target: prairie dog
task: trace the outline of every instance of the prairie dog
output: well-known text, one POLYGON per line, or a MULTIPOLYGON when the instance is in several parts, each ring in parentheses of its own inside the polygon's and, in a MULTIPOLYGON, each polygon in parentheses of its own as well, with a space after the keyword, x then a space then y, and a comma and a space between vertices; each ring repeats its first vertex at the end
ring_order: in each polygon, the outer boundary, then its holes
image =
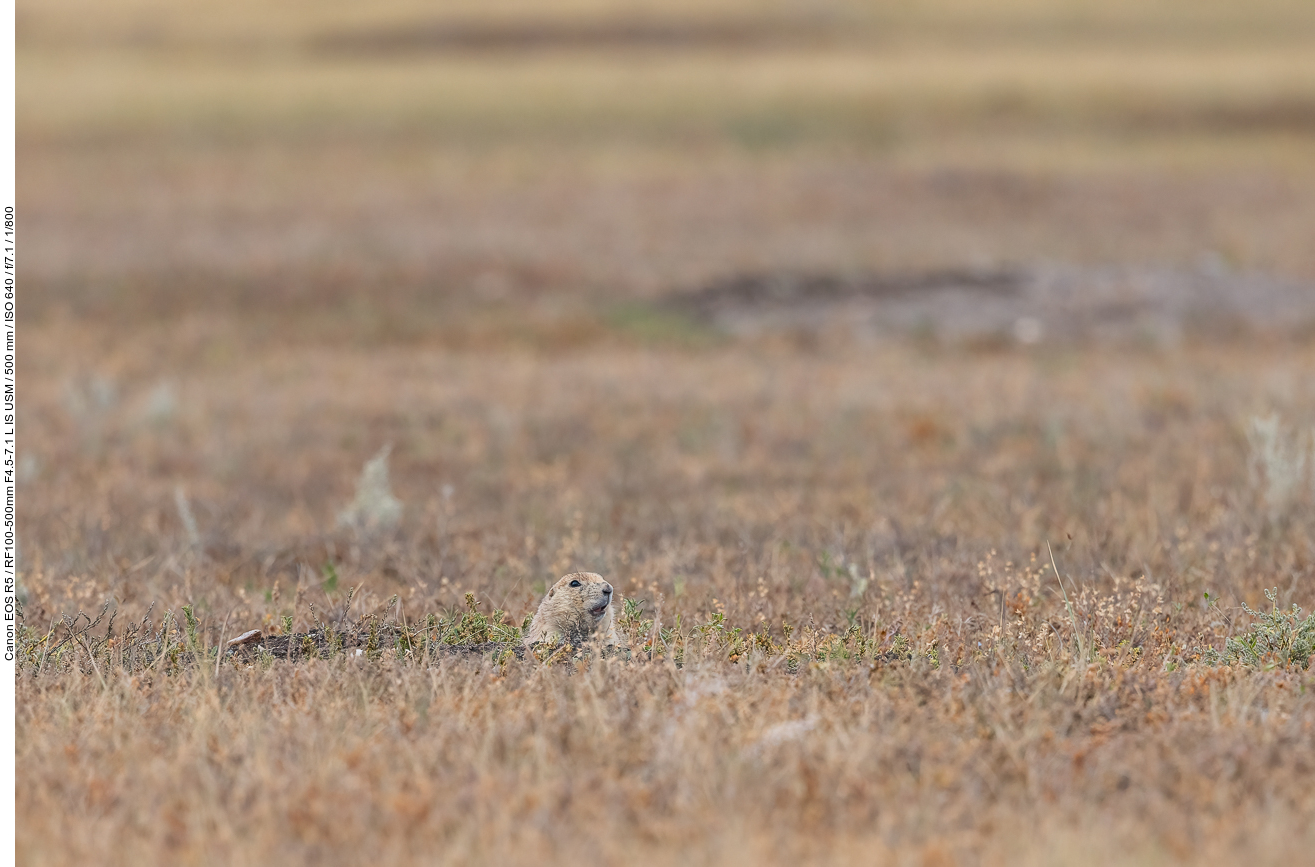
POLYGON ((524 638, 524 644, 528 646, 538 643, 582 645, 596 638, 604 647, 618 644, 613 613, 619 602, 619 596, 614 593, 612 585, 596 573, 574 572, 562 577, 551 587, 539 607, 524 638))

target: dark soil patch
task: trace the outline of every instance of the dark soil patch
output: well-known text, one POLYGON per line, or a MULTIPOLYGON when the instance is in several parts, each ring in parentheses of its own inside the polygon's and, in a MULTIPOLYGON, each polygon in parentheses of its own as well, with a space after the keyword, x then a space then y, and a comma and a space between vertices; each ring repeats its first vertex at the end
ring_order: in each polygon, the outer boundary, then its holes
POLYGON ((227 656, 238 659, 255 660, 264 652, 277 659, 299 660, 314 657, 327 659, 338 653, 369 653, 391 647, 406 650, 423 650, 433 656, 467 657, 509 652, 519 659, 525 657, 525 648, 518 644, 495 642, 472 644, 451 644, 421 641, 413 633, 409 637, 396 627, 384 627, 371 632, 367 629, 356 628, 340 633, 327 634, 322 628, 290 635, 265 636, 258 640, 229 650, 227 656))
POLYGON ((514 53, 551 50, 599 50, 758 49, 816 43, 840 36, 838 29, 816 20, 790 21, 732 20, 668 20, 621 18, 610 20, 578 21, 545 20, 416 22, 410 26, 330 34, 312 42, 312 50, 324 54, 365 56, 404 53, 514 53))
POLYGON ((1127 267, 1038 266, 1025 269, 945 270, 906 274, 797 272, 739 273, 669 298, 665 306, 732 334, 846 330, 863 337, 913 335, 963 341, 999 340, 1029 343, 1079 340, 1172 343, 1191 333, 1217 336, 1240 331, 1308 333, 1315 322, 1315 286, 1252 271, 1236 271, 1212 259, 1190 269, 1151 266, 1127 267))

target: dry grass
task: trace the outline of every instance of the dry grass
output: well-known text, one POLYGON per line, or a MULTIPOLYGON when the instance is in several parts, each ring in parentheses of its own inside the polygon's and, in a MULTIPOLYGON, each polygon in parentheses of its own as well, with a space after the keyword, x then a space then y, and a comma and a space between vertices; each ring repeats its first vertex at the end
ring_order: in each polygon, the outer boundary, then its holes
POLYGON ((21 571, 26 603, 18 688, 19 856, 22 863, 714 863, 1042 864, 1300 862, 1314 842, 1315 675, 1271 656, 1233 667, 1206 664, 1254 627, 1251 609, 1314 607, 1315 527, 1310 478, 1292 480, 1315 422, 1315 347, 1307 333, 1192 332, 1176 344, 954 345, 916 334, 877 343, 825 331, 730 338, 651 303, 731 273, 791 269, 843 274, 1037 263, 1223 264, 1308 281, 1315 277, 1312 22, 1309 3, 985 3, 831 4, 796 35, 797 7, 560 5, 549 24, 577 41, 524 53, 455 47, 381 56, 368 46, 402 26, 523 27, 527 4, 449 6, 441 21, 415 3, 227 3, 178 15, 176 3, 50 1, 21 8, 21 571), (636 607, 625 621, 632 657, 545 663, 504 653, 435 654, 439 639, 512 640, 549 581, 572 568, 604 573, 636 607), (280 635, 363 618, 385 637, 365 652, 293 661, 212 655, 221 640, 253 627, 280 635), (663 16, 706 29, 702 43, 659 50, 587 42, 663 16), (390 490, 357 495, 365 464, 387 446, 390 490), (67 618, 108 605, 105 620, 60 648, 67 618), (747 48, 705 37, 728 22, 762 27, 747 48), (1258 456, 1256 419, 1275 414, 1273 460, 1258 456), (454 634, 471 593, 487 628, 454 634))
POLYGON ((964 669, 821 664, 796 673, 709 660, 671 666, 598 664, 573 670, 468 663, 426 667, 392 659, 369 663, 340 660, 268 669, 146 677, 112 676, 104 687, 87 677, 23 678, 20 688, 20 860, 24 863, 157 863, 254 863, 277 859, 347 864, 369 857, 404 863, 670 863, 751 857, 764 863, 1158 863, 1250 857, 1267 864, 1300 857, 1311 842, 1309 677, 1207 670, 1171 675, 1103 668, 1079 676, 1044 666, 1027 672, 1003 662, 964 669))
POLYGON ((119 857, 221 864, 300 856, 348 864, 364 853, 415 861, 658 860, 757 851, 763 860, 1091 863, 1295 855, 1310 844, 1311 674, 1200 667, 1193 653, 1246 630, 1240 603, 1262 606, 1265 586, 1309 608, 1313 532, 1305 510, 1273 526, 1248 480, 1245 420, 1260 402, 1311 418, 1310 347, 1137 353, 979 354, 897 347, 812 354, 770 345, 684 350, 612 345, 563 353, 276 349, 179 365, 168 342, 120 349, 114 403, 76 424, 61 403, 59 353, 68 335, 28 334, 28 440, 41 465, 23 491, 28 628, 112 598, 124 621, 194 603, 207 644, 250 627, 305 629, 342 609, 347 586, 363 586, 352 612, 423 617, 459 607, 468 589, 519 626, 549 577, 574 567, 600 570, 665 626, 683 665, 645 661, 647 628, 633 630, 638 661, 545 668, 533 661, 439 661, 418 652, 304 663, 120 671, 109 646, 93 671, 77 644, 20 676, 21 852, 28 863, 67 862, 109 848, 119 857), (400 527, 372 536, 335 526, 364 460, 391 441, 394 490, 406 507, 400 527), (162 360, 175 372, 176 414, 150 421, 142 413, 162 360), (172 494, 185 486, 203 545, 193 550, 172 494), (1074 607, 1071 619, 1044 551, 1051 540, 1074 607))

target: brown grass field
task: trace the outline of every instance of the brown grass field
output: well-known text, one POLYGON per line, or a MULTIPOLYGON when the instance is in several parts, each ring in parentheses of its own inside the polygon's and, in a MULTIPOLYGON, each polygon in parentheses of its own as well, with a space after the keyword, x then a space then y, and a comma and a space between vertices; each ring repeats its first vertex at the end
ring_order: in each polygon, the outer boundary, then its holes
POLYGON ((1304 664, 1315 629, 1315 565, 1315 8, 1306 2, 773 2, 357 3, 236 0, 199 9, 159 0, 19 2, 20 578, 25 596, 17 671, 18 861, 23 864, 718 864, 1041 865, 1303 863, 1315 845, 1315 677, 1304 664), (737 275, 867 275, 882 286, 939 274, 1041 273, 1048 267, 1081 281, 1115 273, 1117 301, 1033 339, 1025 327, 960 335, 945 318, 985 295, 931 293, 917 320, 892 331, 856 326, 915 298, 803 296, 783 308, 745 295, 733 327, 678 299, 737 275), (624 655, 510 653, 547 583, 574 568, 604 573, 624 597, 624 655), (400 519, 343 520, 367 461, 385 447, 400 519), (217 646, 253 627, 292 649, 217 656, 217 646), (1173 299, 1174 281, 1232 290, 1238 309, 1173 299), (1286 314, 1250 319, 1269 285, 1286 314), (1277 639, 1252 657, 1237 649, 1254 637, 1277 639), (1280 420, 1266 455, 1263 420, 1280 420))

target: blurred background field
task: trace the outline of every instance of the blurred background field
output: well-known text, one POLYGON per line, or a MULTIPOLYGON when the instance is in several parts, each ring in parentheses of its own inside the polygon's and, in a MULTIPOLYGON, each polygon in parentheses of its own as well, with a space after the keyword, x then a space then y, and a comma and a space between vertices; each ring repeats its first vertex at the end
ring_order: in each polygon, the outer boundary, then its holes
POLYGON ((197 8, 165 4, 55 2, 19 6, 21 197, 29 230, 25 261, 32 318, 65 309, 134 317, 206 308, 333 315, 435 335, 453 306, 561 316, 625 298, 652 298, 744 269, 901 270, 1036 262, 1197 265, 1204 260, 1312 280, 1310 135, 1315 128, 1315 14, 1304 3, 992 3, 432 4, 236 3, 197 8))
POLYGON ((1315 5, 1297 0, 826 2, 224 2, 43 0, 18 3, 21 573, 32 634, 109 603, 122 623, 193 605, 208 643, 248 628, 307 630, 318 612, 383 610, 413 618, 461 608, 466 592, 519 625, 557 574, 591 568, 672 627, 724 622, 790 644, 860 634, 881 654, 787 670, 780 660, 714 653, 682 668, 553 670, 392 657, 362 668, 341 659, 198 677, 113 671, 110 657, 20 673, 20 855, 31 864, 103 858, 245 864, 277 857, 357 864, 369 852, 420 864, 444 850, 463 862, 695 860, 748 851, 765 862, 930 864, 1275 861, 1309 851, 1314 682, 1304 668, 1212 669, 1200 659, 1251 628, 1243 605, 1315 605, 1315 5), (343 520, 365 462, 385 448, 401 518, 368 529, 343 520), (1076 598, 1076 614, 1037 563, 1049 542, 1076 598))

